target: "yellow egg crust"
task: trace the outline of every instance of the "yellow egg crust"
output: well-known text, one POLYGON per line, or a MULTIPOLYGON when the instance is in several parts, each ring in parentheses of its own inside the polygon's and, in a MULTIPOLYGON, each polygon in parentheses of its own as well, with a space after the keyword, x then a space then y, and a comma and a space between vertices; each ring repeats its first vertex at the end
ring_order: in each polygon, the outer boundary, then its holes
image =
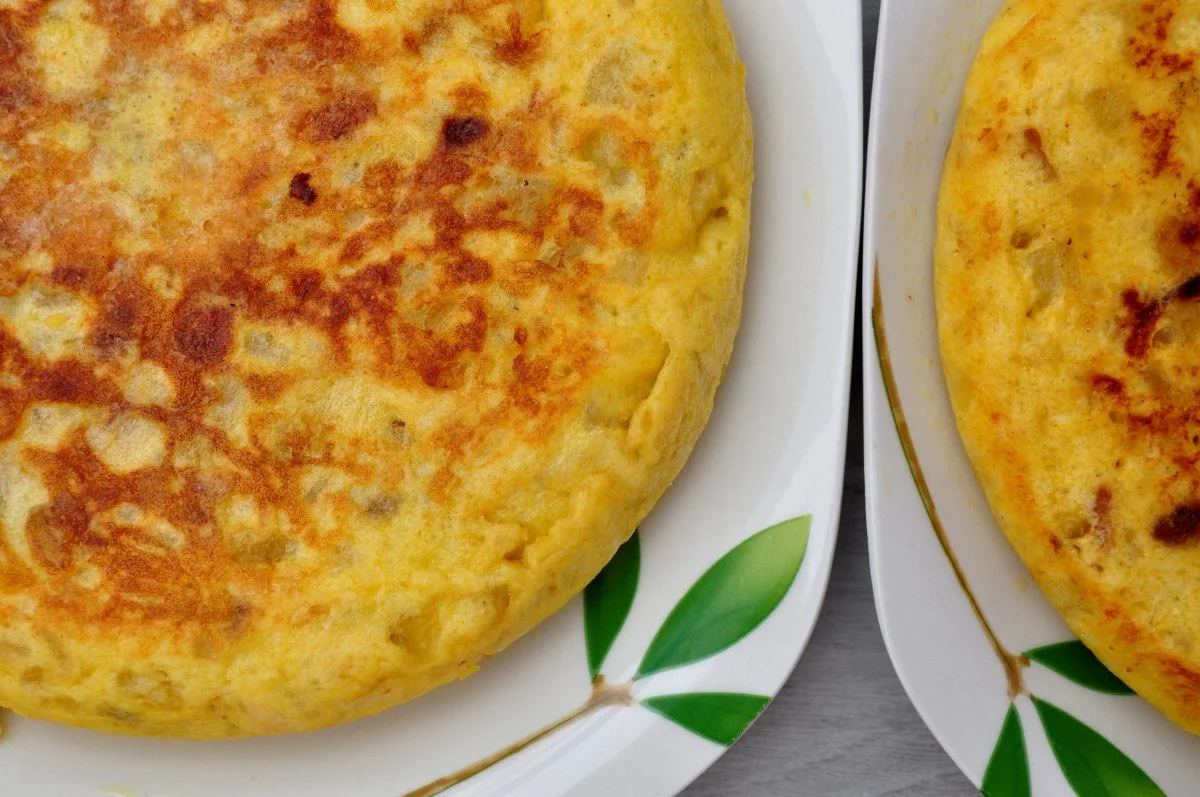
POLYGON ((0 0, 0 705, 32 717, 128 735, 213 738, 306 731, 373 714, 468 674, 571 599, 595 576, 678 474, 707 420, 739 326, 749 231, 752 143, 742 68, 720 0, 0 0))
POLYGON ((998 522, 1048 598, 1103 663, 1182 728, 1200 733, 1200 125, 1200 3, 1196 0, 1011 0, 994 21, 971 72, 946 163, 940 197, 935 261, 937 312, 943 365, 961 437, 998 522))

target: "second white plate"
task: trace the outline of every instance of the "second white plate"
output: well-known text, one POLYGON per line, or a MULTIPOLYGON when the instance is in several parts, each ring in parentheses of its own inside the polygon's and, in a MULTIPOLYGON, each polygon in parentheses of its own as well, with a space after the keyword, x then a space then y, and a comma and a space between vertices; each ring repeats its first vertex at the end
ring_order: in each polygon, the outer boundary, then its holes
POLYGON ((888 649, 906 690, 931 730, 958 765, 990 797, 1033 795, 1194 795, 1200 741, 1171 725, 1146 703, 1131 695, 1078 643, 1035 586, 994 520, 959 441, 940 367, 934 311, 932 259, 937 189, 962 90, 980 40, 1004 0, 883 0, 869 150, 863 280, 867 492, 871 561, 878 611, 888 649))

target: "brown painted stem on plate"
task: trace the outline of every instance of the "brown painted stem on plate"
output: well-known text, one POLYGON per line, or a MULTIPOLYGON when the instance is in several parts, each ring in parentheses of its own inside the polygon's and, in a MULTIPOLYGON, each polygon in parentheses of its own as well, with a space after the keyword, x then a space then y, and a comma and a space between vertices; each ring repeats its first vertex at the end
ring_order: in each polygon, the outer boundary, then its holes
POLYGON ((464 782, 593 712, 603 708, 636 705, 631 690, 633 684, 607 685, 602 674, 593 682, 593 691, 589 700, 572 713, 489 757, 450 775, 407 793, 402 797, 430 797, 464 782))
POLYGON ((1009 652, 1000 641, 983 611, 967 580, 965 573, 950 543, 919 461, 903 410, 887 343, 884 325, 884 315, 878 257, 876 259, 872 321, 882 377, 897 432, 915 484, 938 540, 952 568, 958 582, 1001 663, 1006 675, 1010 700, 1028 692, 1024 682, 1023 671, 1030 666, 1029 658, 1009 652))

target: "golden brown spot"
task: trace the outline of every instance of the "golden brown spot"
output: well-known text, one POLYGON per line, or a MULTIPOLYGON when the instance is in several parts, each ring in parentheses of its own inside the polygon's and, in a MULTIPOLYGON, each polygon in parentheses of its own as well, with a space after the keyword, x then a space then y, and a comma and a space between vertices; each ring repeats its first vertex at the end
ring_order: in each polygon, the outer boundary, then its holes
POLYGON ((1019 231, 1014 233, 1010 240, 1010 244, 1014 249, 1023 250, 1028 248, 1032 242, 1033 236, 1027 232, 1019 231))
POLYGON ((33 89, 27 73, 21 68, 26 49, 22 30, 29 26, 29 18, 27 14, 11 9, 0 9, 0 108, 7 111, 14 110, 29 103, 33 89))
POLYGON ((543 406, 534 396, 545 391, 550 375, 550 362, 544 359, 528 359, 523 353, 513 359, 512 368, 515 379, 510 390, 515 404, 528 413, 537 413, 543 406))
POLYGON ((368 234, 358 234, 351 237, 346 243, 339 256, 339 262, 345 264, 361 261, 368 252, 376 236, 368 234))
POLYGON ((1134 111, 1133 118, 1141 127, 1143 140, 1147 153, 1147 158, 1150 163, 1149 171, 1152 177, 1158 177, 1169 170, 1173 172, 1178 171, 1179 165, 1172 155, 1177 136, 1178 115, 1167 115, 1159 113, 1145 114, 1134 111))
POLYGON ((61 571, 71 564, 68 558, 77 546, 84 543, 90 522, 90 516, 82 499, 67 494, 58 498, 51 504, 35 510, 27 523, 26 532, 30 548, 40 565, 50 571, 61 571))
POLYGON ((514 66, 526 66, 535 59, 542 40, 542 31, 526 35, 522 29, 522 20, 520 14, 514 11, 509 14, 507 35, 493 47, 493 52, 498 61, 514 66))
POLYGON ((431 331, 413 328, 402 329, 402 334, 409 348, 408 357, 410 363, 428 386, 439 389, 457 388, 462 382, 462 364, 459 359, 467 353, 482 351, 488 327, 488 318, 483 300, 473 297, 463 302, 461 308, 470 318, 455 325, 449 333, 440 335, 431 331))
POLYGON ((54 363, 40 369, 31 369, 27 374, 28 392, 31 397, 41 401, 80 403, 81 402, 98 403, 113 400, 117 391, 109 384, 97 378, 89 367, 75 360, 67 360, 54 363))
POLYGON ((604 212, 604 202, 598 194, 585 192, 573 189, 563 193, 560 198, 561 202, 572 205, 571 209, 569 227, 572 235, 587 240, 595 240, 604 212))
POLYGON ((1110 488, 1102 486, 1097 489, 1094 501, 1093 510, 1095 518, 1094 530, 1099 544, 1104 546, 1111 538, 1113 529, 1112 522, 1112 506, 1113 496, 1110 488))
POLYGON ((321 108, 305 113, 300 119, 298 125, 299 136, 310 142, 319 144, 337 141, 350 135, 375 116, 378 111, 377 101, 372 94, 360 91, 343 94, 321 108))
POLYGON ((419 55, 425 46, 445 31, 447 24, 447 14, 438 13, 424 23, 418 30, 406 32, 403 38, 404 47, 413 55, 419 55))
POLYGON ((400 185, 401 172, 400 167, 396 162, 389 160, 372 163, 365 171, 362 183, 364 192, 370 207, 377 212, 383 214, 390 213, 395 207, 397 190, 400 185))
POLYGON ((54 284, 71 289, 78 289, 88 280, 89 274, 86 270, 67 266, 58 266, 51 272, 50 279, 54 284))
POLYGON ((258 57, 259 68, 263 70, 284 69, 303 71, 328 68, 333 62, 348 60, 359 52, 359 44, 357 39, 338 24, 336 17, 336 0, 310 0, 307 4, 307 14, 299 19, 294 19, 266 39, 258 57))
POLYGON ((1166 46, 1169 39, 1170 29, 1175 17, 1175 9, 1171 7, 1174 3, 1158 3, 1142 2, 1140 9, 1144 18, 1136 26, 1136 35, 1130 37, 1127 41, 1135 66, 1157 78, 1168 77, 1191 71, 1195 62, 1195 54, 1172 52, 1166 46))
POLYGON ((984 228, 988 233, 993 234, 998 233, 1002 226, 1002 220, 998 206, 993 202, 989 202, 983 207, 982 218, 982 224, 984 228))
POLYGON ((365 514, 372 519, 386 519, 392 517, 396 512, 399 506, 399 502, 396 498, 389 496, 378 496, 371 499, 365 510, 365 514))
POLYGON ((314 269, 305 269, 294 273, 290 279, 292 293, 299 305, 303 304, 318 294, 324 282, 324 276, 321 272, 314 269))
POLYGON ((1047 179, 1053 181, 1058 179, 1058 174, 1051 162, 1046 152, 1040 132, 1034 128, 1030 127, 1024 130, 1023 136, 1031 154, 1040 164, 1046 175, 1047 179))
POLYGON ((203 307, 187 311, 177 319, 174 331, 174 339, 178 350, 191 360, 204 365, 209 365, 221 361, 228 353, 232 346, 232 311, 226 307, 203 307))
POLYGON ((492 267, 487 261, 469 254, 463 254, 447 267, 447 277, 452 284, 478 284, 486 282, 492 278, 492 267))
POLYGON ((985 127, 979 134, 978 141, 986 147, 990 153, 995 154, 999 153, 1000 147, 999 137, 993 127, 985 127))

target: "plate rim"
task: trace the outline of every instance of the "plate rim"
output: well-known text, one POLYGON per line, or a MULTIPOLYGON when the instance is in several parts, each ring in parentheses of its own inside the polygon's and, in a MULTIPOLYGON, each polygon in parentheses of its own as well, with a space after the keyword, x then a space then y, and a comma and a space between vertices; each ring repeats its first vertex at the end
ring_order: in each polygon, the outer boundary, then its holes
POLYGON ((922 694, 917 691, 905 664, 897 651, 890 619, 884 610, 881 590, 880 541, 874 530, 882 525, 877 442, 885 435, 899 437, 894 414, 896 410, 883 380, 875 323, 878 271, 877 218, 882 143, 881 122, 891 95, 881 89, 885 82, 890 60, 890 40, 888 36, 896 6, 891 0, 881 0, 875 50, 865 167, 863 238, 863 272, 860 288, 862 314, 859 333, 862 341, 863 359, 864 488, 869 567, 874 609, 889 660, 908 699, 940 747, 976 787, 981 782, 956 746, 952 745, 942 729, 935 724, 922 694))

